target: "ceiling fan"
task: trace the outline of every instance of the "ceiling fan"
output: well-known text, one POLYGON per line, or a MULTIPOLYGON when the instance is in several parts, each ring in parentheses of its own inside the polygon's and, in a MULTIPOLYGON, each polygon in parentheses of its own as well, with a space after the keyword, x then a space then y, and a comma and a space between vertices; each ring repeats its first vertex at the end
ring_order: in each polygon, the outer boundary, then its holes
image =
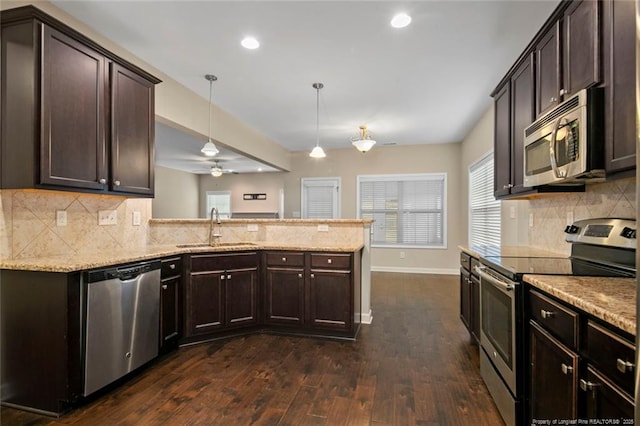
POLYGON ((218 160, 216 160, 212 163, 208 162, 202 165, 202 167, 198 169, 192 170, 193 173, 203 174, 208 173, 215 177, 219 177, 225 174, 237 174, 239 173, 231 169, 228 169, 221 167, 218 160))

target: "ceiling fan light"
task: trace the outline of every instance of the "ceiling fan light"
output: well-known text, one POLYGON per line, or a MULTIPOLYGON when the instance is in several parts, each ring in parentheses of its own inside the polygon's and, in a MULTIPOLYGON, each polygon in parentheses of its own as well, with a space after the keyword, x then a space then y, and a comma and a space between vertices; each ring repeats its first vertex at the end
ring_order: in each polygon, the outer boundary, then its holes
POLYGON ((201 151, 205 156, 212 157, 219 153, 219 151, 215 145, 210 139, 203 147, 201 151))
POLYGON ((359 151, 363 153, 368 152, 376 143, 376 141, 371 139, 360 139, 352 142, 352 145, 359 151))
POLYGON ((223 175, 223 172, 221 168, 216 166, 215 166, 211 168, 211 175, 214 177, 219 177, 223 175))
POLYGON ((313 148, 313 149, 309 155, 310 157, 315 158, 325 158, 326 156, 326 154, 322 148, 323 147, 317 146, 313 148))

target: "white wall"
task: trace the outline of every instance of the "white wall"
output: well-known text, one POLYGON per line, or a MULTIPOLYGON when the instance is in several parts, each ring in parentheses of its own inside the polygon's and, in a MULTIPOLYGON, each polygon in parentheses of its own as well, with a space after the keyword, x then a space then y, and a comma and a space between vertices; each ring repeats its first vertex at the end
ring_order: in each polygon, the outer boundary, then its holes
POLYGON ((157 218, 198 218, 199 212, 199 186, 198 175, 155 165, 155 197, 152 203, 152 217, 157 218))

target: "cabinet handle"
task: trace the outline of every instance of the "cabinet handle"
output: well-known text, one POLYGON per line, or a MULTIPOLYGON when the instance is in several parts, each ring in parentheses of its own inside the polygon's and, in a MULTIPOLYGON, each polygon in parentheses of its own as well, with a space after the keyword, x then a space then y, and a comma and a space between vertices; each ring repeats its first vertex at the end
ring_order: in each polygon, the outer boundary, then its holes
POLYGON ((546 311, 548 310, 541 309, 540 313, 543 319, 552 318, 555 316, 555 312, 551 311, 546 311))
POLYGON ((310 274, 310 278, 313 278, 311 279, 315 278, 315 275, 314 274, 310 274))
POLYGON ((122 183, 118 180, 115 180, 114 183, 115 186, 120 186, 121 184, 122 183))
POLYGON ((298 279, 299 277, 300 279, 304 277, 303 276, 300 272, 298 275, 298 279))
POLYGON ((170 264, 169 267, 171 270, 175 270, 176 268, 175 264, 170 264))
POLYGON ((168 286, 165 284, 166 285, 162 285, 162 289, 165 290, 167 290, 168 286))
POLYGON ((592 391, 596 386, 597 388, 598 384, 580 379, 579 384, 580 382, 580 388, 584 391, 592 391))
POLYGON ((573 367, 562 363, 561 366, 562 373, 566 375, 571 375, 573 372, 573 367))
POLYGON ((624 360, 618 358, 616 361, 616 365, 618 370, 623 373, 630 372, 632 372, 635 366, 634 364, 628 361, 624 361, 624 360))
POLYGON ((99 178, 99 183, 102 184, 106 184, 106 179, 102 178, 100 180, 99 178))
POLYGON ((286 257, 282 257, 282 262, 286 262, 287 260, 287 258, 286 257))

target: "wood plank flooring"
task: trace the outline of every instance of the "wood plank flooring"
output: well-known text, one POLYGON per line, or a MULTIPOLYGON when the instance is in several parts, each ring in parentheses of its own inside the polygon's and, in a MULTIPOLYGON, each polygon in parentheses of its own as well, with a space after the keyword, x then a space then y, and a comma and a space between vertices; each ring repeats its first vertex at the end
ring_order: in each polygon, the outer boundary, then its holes
POLYGON ((373 324, 364 326, 356 343, 262 334, 191 346, 170 354, 137 376, 96 400, 57 419, 50 418, 3 407, 0 411, 1 425, 71 424, 76 425, 246 425, 502 425, 502 420, 479 374, 478 347, 470 344, 470 338, 459 318, 458 276, 374 273, 372 277, 372 294, 373 324))

